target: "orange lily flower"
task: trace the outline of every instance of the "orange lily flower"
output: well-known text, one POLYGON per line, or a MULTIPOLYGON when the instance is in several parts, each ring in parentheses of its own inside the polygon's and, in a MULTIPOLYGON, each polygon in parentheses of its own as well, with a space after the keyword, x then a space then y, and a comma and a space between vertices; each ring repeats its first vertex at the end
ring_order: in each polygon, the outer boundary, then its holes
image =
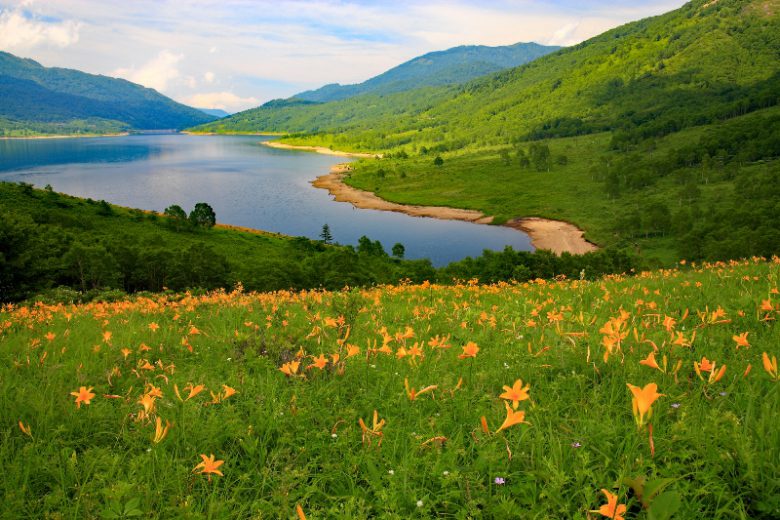
POLYGON ((373 417, 373 423, 371 429, 366 425, 362 418, 359 418, 359 424, 362 431, 363 443, 364 445, 368 444, 370 446, 372 436, 379 438, 378 446, 381 446, 383 434, 382 429, 386 423, 385 419, 379 420, 377 410, 374 410, 373 417))
POLYGON ((121 353, 122 353, 125 359, 127 359, 127 358, 132 352, 131 350, 127 348, 123 348, 122 350, 121 348, 121 353))
POLYGON ((160 388, 156 387, 152 384, 148 384, 147 387, 146 393, 151 396, 157 398, 163 398, 163 394, 160 388))
POLYGON ((632 402, 632 406, 635 419, 639 427, 643 426, 646 420, 652 416, 652 405, 657 398, 664 395, 657 392, 657 383, 650 383, 641 388, 627 383, 627 385, 633 395, 632 402))
POLYGON ((103 334, 103 341, 106 343, 110 343, 110 341, 112 337, 112 332, 110 331, 104 331, 103 334))
POLYGON ((71 392, 70 394, 76 397, 75 403, 79 409, 82 403, 89 405, 96 394, 92 393, 93 387, 88 388, 81 386, 78 391, 71 392))
POLYGON ((639 360, 639 364, 647 366, 656 369, 661 370, 660 366, 657 363, 655 359, 655 352, 651 352, 647 357, 647 358, 640 361, 639 360))
POLYGON ((514 383, 512 387, 505 385, 503 386, 504 392, 498 397, 511 401, 514 409, 516 410, 520 401, 529 399, 530 384, 528 384, 524 387, 521 379, 517 379, 514 383))
POLYGON ((313 363, 307 367, 310 368, 315 367, 321 370, 323 370, 328 363, 328 361, 324 354, 320 354, 319 357, 313 357, 313 363))
POLYGON ((743 347, 749 348, 750 344, 747 339, 749 332, 745 332, 738 335, 731 336, 736 344, 736 348, 743 347))
POLYGON ((419 346, 419 342, 415 342, 414 345, 407 350, 407 354, 412 357, 413 360, 416 357, 423 357, 423 353, 419 346))
POLYGON ((430 385, 418 391, 413 388, 410 388, 408 381, 408 378, 405 378, 404 383, 405 388, 408 398, 412 401, 416 400, 417 396, 421 395, 428 392, 433 391, 439 387, 436 385, 430 385))
POLYGON ((155 408, 155 404, 156 398, 148 394, 144 394, 142 398, 139 400, 139 404, 143 405, 144 411, 147 415, 153 412, 155 408))
POLYGON ((221 460, 215 460, 214 454, 207 456, 204 454, 199 455, 203 461, 194 467, 193 472, 198 472, 201 474, 207 474, 210 482, 212 473, 217 475, 224 476, 222 472, 218 468, 225 462, 221 460))
POLYGON ((298 371, 300 363, 299 361, 291 361, 282 365, 279 369, 281 371, 285 374, 289 376, 295 375, 298 371))
POLYGON ((223 389, 222 400, 226 399, 237 393, 235 389, 223 384, 223 389))
POLYGON ((181 401, 187 401, 200 393, 205 389, 205 385, 193 385, 192 383, 188 383, 183 389, 190 392, 186 399, 182 399, 178 388, 176 384, 174 384, 174 391, 177 397, 181 401))
POLYGON ((159 325, 155 322, 151 322, 148 326, 148 327, 152 332, 156 332, 159 328, 159 325))
POLYGON ((710 361, 704 356, 700 362, 693 361, 694 370, 700 379, 704 380, 702 373, 705 372, 709 373, 708 380, 709 383, 713 383, 719 381, 725 373, 726 369, 726 365, 723 365, 719 371, 715 370, 716 365, 714 361, 710 361))
POLYGON ((780 374, 778 370, 778 362, 776 356, 772 356, 771 359, 767 353, 763 351, 762 358, 763 366, 765 370, 770 376, 774 381, 780 381, 780 374))
POLYGON ((360 354, 360 348, 357 346, 352 344, 348 344, 346 345, 347 351, 347 358, 360 354))
POLYGON ((167 435, 171 425, 170 421, 166 420, 166 424, 163 428, 161 418, 158 416, 156 419, 156 425, 155 434, 152 440, 156 444, 160 443, 167 435))
POLYGON ((505 420, 499 428, 495 433, 497 433, 514 425, 523 423, 528 424, 525 420, 525 411, 515 411, 511 408, 507 402, 504 402, 507 414, 505 420))
POLYGON ((470 358, 475 358, 480 349, 476 343, 472 342, 468 342, 463 348, 463 353, 457 357, 461 359, 470 358))
POLYGON ((299 520, 306 520, 306 516, 300 504, 296 504, 296 512, 299 520))
POLYGON ((490 430, 485 416, 481 416, 480 421, 482 430, 486 435, 490 435, 490 430))
POLYGON ((607 504, 602 505, 598 510, 591 510, 591 512, 598 513, 612 520, 625 520, 624 515, 627 509, 626 504, 617 504, 617 495, 611 493, 605 489, 601 490, 607 500, 607 504))
POLYGON ((31 428, 29 424, 25 426, 22 422, 23 421, 18 421, 18 425, 21 431, 26 435, 32 438, 31 428))

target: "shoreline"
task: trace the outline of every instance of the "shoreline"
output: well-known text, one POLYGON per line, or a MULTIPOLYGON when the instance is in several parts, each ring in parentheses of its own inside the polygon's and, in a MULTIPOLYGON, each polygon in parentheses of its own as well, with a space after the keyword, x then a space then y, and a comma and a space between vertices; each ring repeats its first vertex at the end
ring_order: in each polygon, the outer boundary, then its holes
POLYGON ((228 132, 224 133, 212 132, 195 132, 183 130, 179 132, 180 134, 196 136, 258 136, 281 137, 287 135, 283 133, 263 132, 228 132))
POLYGON ((313 152, 326 155, 361 158, 381 158, 382 154, 363 153, 355 152, 343 152, 324 147, 316 146, 306 146, 292 145, 275 141, 264 141, 262 145, 277 149, 278 149, 313 152))
MULTIPOLYGON (((333 165, 329 173, 319 176, 310 183, 315 187, 328 190, 336 201, 350 203, 357 208, 399 212, 412 216, 436 218, 446 220, 461 220, 479 224, 491 224, 494 218, 476 210, 460 209, 441 206, 429 206, 409 205, 392 202, 383 199, 371 192, 358 189, 348 185, 343 180, 351 170, 349 163, 333 165)), ((535 249, 548 249, 559 255, 563 253, 580 254, 596 251, 599 247, 584 238, 584 231, 568 222, 537 217, 525 217, 509 220, 504 226, 526 233, 535 249)))
POLYGON ((85 138, 116 137, 118 137, 130 135, 129 132, 121 132, 123 133, 100 134, 55 134, 47 135, 47 134, 32 136, 0 136, 0 140, 27 140, 50 139, 62 139, 85 138))

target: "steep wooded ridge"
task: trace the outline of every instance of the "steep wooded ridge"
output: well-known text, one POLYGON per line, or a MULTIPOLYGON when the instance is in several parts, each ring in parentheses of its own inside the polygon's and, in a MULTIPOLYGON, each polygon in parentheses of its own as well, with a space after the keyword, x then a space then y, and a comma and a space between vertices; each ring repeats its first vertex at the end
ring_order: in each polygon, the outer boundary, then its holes
POLYGON ((278 104, 246 111, 204 128, 210 131, 266 131, 303 133, 313 136, 315 141, 344 149, 381 151, 402 147, 435 145, 442 151, 504 144, 524 140, 619 130, 643 137, 664 135, 690 126, 706 124, 777 104, 780 62, 780 32, 778 0, 729 0, 711 1, 697 0, 669 13, 621 26, 573 47, 566 48, 523 65, 457 86, 430 87, 386 95, 369 94, 325 104, 278 104))
POLYGON ((513 45, 492 47, 480 45, 459 46, 442 51, 431 52, 408 61, 362 83, 350 85, 330 84, 315 90, 302 92, 293 96, 294 99, 317 102, 326 102, 344 99, 364 94, 386 94, 411 90, 421 87, 447 85, 463 83, 469 80, 505 69, 518 66, 560 49, 558 46, 546 46, 531 42, 527 43, 521 42, 513 45))
POLYGON ((101 133, 134 129, 180 129, 213 120, 213 116, 171 100, 156 91, 128 81, 64 68, 47 68, 32 60, 19 58, 6 52, 0 52, 0 135, 22 135, 32 133, 101 133))

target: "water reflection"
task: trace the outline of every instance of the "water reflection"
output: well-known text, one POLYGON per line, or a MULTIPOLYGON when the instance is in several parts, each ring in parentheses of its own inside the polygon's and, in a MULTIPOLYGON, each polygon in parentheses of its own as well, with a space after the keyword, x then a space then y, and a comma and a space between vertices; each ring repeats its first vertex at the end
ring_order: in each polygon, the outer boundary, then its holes
POLYGON ((143 135, 111 138, 47 140, 0 140, 0 180, 30 182, 40 187, 51 184, 55 190, 79 196, 105 200, 122 205, 160 211, 174 203, 188 209, 201 200, 211 204, 221 222, 318 239, 323 224, 328 223, 337 242, 355 245, 362 234, 381 241, 387 251, 397 242, 404 243, 408 258, 430 258, 437 265, 479 254, 485 249, 501 250, 508 244, 519 250, 531 250, 528 236, 512 229, 461 222, 412 217, 398 213, 355 209, 351 204, 334 202, 327 191, 311 187, 310 181, 344 158, 267 148, 258 143, 263 138, 243 136, 143 135))

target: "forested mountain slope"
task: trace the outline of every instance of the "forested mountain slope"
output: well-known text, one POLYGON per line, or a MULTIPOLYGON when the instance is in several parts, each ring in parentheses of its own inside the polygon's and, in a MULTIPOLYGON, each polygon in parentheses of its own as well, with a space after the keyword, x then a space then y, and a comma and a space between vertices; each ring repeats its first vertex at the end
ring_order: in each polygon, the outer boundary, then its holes
POLYGON ((440 151, 505 144, 522 140, 576 135, 604 131, 620 131, 619 139, 633 140, 667 134, 687 127, 709 123, 777 104, 780 93, 778 74, 780 67, 780 9, 778 0, 696 0, 673 12, 621 26, 571 48, 567 48, 520 66, 458 86, 431 87, 387 95, 365 95, 327 104, 262 107, 237 114, 209 129, 221 131, 266 131, 314 134, 314 140, 345 149, 378 151, 399 148, 437 147, 440 151))
POLYGON ((213 116, 176 102, 151 89, 120 79, 86 73, 70 69, 44 67, 32 60, 19 58, 8 53, 0 52, 0 134, 22 133, 26 130, 42 133, 68 133, 82 131, 102 132, 129 129, 179 129, 213 120, 213 116))
POLYGON ((335 101, 363 94, 386 94, 405 91, 426 86, 437 86, 463 83, 471 79, 523 64, 560 49, 560 47, 521 42, 513 45, 492 47, 480 45, 460 46, 442 51, 433 52, 417 57, 387 71, 362 83, 351 85, 330 84, 315 90, 295 94, 294 98, 308 101, 321 102, 335 101))

